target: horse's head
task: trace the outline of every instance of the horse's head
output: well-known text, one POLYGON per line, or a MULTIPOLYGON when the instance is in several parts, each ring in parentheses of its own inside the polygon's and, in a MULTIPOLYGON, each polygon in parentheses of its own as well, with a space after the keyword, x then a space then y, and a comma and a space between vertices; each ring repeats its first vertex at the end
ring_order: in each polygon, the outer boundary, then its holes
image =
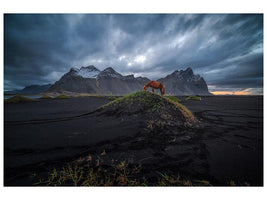
POLYGON ((145 92, 148 88, 149 87, 145 85, 143 88, 143 89, 145 92))

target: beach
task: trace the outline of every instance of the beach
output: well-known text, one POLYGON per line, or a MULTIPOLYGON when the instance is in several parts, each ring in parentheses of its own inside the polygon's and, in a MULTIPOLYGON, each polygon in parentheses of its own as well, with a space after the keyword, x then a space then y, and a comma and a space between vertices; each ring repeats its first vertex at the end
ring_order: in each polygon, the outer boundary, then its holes
POLYGON ((139 113, 128 115, 118 113, 109 115, 96 111, 100 107, 112 101, 107 96, 78 97, 69 99, 41 99, 37 102, 29 102, 4 105, 4 186, 14 186, 33 185, 38 178, 46 176, 47 173, 55 168, 59 168, 78 159, 91 155, 93 159, 100 157, 104 165, 109 165, 114 161, 125 161, 129 163, 142 166, 142 175, 153 182, 156 172, 174 175, 180 175, 188 179, 201 180, 207 180, 213 185, 224 186, 233 181, 238 185, 247 184, 253 186, 263 186, 263 96, 203 96, 200 101, 184 99, 187 97, 178 97, 183 105, 191 111, 200 123, 197 127, 185 129, 167 127, 150 131, 145 122, 145 117, 139 113))

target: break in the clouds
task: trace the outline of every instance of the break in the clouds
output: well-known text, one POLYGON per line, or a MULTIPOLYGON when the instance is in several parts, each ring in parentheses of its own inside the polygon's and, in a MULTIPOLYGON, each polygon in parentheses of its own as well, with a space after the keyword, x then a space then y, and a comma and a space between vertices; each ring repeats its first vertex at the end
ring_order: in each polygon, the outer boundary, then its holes
POLYGON ((57 80, 73 66, 82 66, 93 65, 102 70, 107 67, 112 67, 117 71, 123 74, 133 74, 137 76, 145 76, 151 79, 161 78, 174 71, 190 67, 198 74, 204 77, 211 91, 251 91, 256 94, 262 93, 263 83, 263 14, 221 14, 217 15, 213 14, 101 14, 4 14, 4 76, 5 90, 20 88, 27 85, 53 83, 57 80))

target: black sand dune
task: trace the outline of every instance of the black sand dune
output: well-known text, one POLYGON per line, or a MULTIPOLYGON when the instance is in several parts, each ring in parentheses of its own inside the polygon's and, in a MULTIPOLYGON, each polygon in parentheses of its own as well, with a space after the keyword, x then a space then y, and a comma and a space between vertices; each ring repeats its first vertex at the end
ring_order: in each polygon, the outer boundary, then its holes
POLYGON ((111 102, 106 98, 89 97, 60 100, 46 99, 36 102, 5 105, 4 150, 5 185, 32 185, 40 176, 44 176, 54 168, 59 168, 68 163, 78 159, 82 160, 81 165, 86 165, 86 156, 91 155, 94 159, 101 158, 102 165, 109 166, 115 161, 126 161, 132 164, 137 164, 142 166, 141 174, 153 183, 159 172, 165 174, 176 175, 180 174, 191 179, 207 180, 214 185, 226 185, 233 180, 237 183, 248 183, 252 185, 263 185, 263 100, 262 96, 254 97, 242 97, 238 96, 220 97, 202 97, 202 101, 187 101, 182 97, 182 104, 194 113, 193 115, 186 109, 157 95, 146 92, 140 92, 111 102), (35 178, 31 178, 33 173, 38 174, 35 178), (105 155, 101 154, 105 150, 105 155))

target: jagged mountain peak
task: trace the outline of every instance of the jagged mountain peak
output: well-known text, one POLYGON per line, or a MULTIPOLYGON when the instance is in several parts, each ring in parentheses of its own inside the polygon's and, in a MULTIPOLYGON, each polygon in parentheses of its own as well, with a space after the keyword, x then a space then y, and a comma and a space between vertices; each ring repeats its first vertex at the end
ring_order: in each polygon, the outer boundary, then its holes
POLYGON ((95 70, 96 70, 100 71, 93 65, 90 65, 86 67, 82 66, 81 69, 95 70))
POLYGON ((191 67, 189 67, 185 70, 176 70, 172 73, 177 74, 189 74, 193 75, 193 71, 191 67))
POLYGON ((115 71, 112 67, 108 67, 103 70, 104 71, 109 71, 114 72, 115 71))
POLYGON ((75 72, 79 70, 80 69, 76 67, 72 67, 69 71, 70 72, 75 72))
POLYGON ((172 94, 185 95, 183 94, 192 95, 211 95, 208 90, 205 80, 199 75, 195 75, 192 69, 192 68, 189 67, 185 70, 175 70, 172 74, 168 75, 164 78, 159 79, 159 81, 166 85, 166 93, 172 94))
POLYGON ((171 74, 166 77, 173 77, 177 78, 181 80, 190 81, 197 81, 201 79, 201 77, 197 74, 196 76, 194 73, 192 69, 192 68, 189 67, 185 70, 176 70, 171 74))
POLYGON ((188 68, 184 71, 185 74, 189 76, 193 76, 194 75, 193 71, 190 67, 188 68))
POLYGON ((190 67, 189 67, 184 71, 189 72, 193 72, 192 68, 190 67))
POLYGON ((77 71, 84 70, 95 71, 99 71, 99 69, 97 69, 94 65, 90 65, 88 66, 84 67, 86 66, 81 66, 80 68, 76 66, 71 68, 70 71, 77 71))
POLYGON ((71 74, 69 75, 80 76, 84 78, 96 78, 97 76, 100 72, 100 70, 99 70, 92 65, 90 65, 86 67, 82 66, 80 69, 77 67, 72 67, 69 72, 71 74))
POLYGON ((120 73, 116 72, 113 68, 109 67, 105 69, 98 74, 98 78, 105 77, 119 78, 123 77, 120 73))

